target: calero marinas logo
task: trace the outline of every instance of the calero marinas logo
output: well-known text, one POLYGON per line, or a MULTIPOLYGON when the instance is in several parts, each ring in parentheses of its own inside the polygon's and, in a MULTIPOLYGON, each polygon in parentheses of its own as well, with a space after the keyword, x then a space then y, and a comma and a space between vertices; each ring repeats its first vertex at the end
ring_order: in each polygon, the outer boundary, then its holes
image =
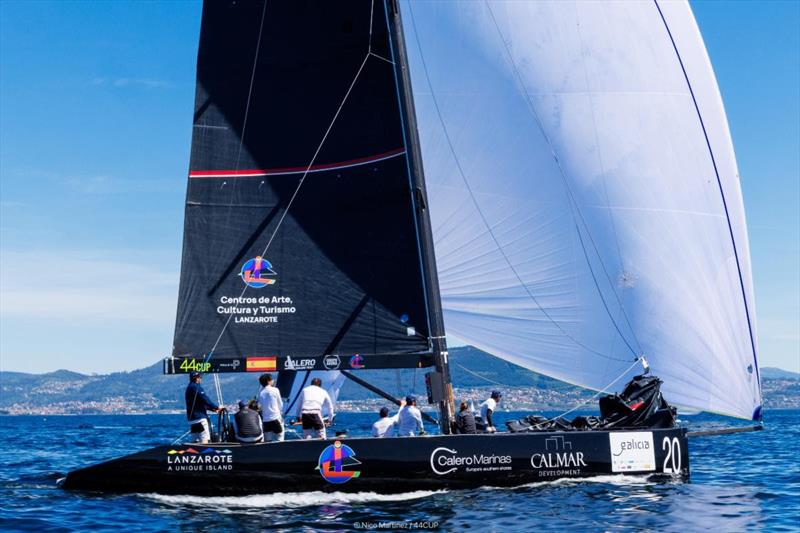
POLYGON ((346 467, 352 467, 361 464, 355 457, 355 452, 348 446, 337 440, 333 444, 326 447, 319 456, 318 464, 317 468, 324 479, 331 483, 337 484, 341 484, 360 476, 360 471, 354 470, 345 470, 346 467))
POLYGON ((240 275, 245 284, 249 287, 254 288, 261 288, 266 286, 275 284, 277 275, 269 261, 260 256, 257 256, 244 263, 241 269, 240 275))

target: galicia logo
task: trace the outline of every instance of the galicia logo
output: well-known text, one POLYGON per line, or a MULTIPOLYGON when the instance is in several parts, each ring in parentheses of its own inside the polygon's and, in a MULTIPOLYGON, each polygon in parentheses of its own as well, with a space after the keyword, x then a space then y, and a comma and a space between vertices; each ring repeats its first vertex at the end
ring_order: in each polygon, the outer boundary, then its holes
POLYGON ((246 285, 252 288, 262 288, 268 285, 275 285, 277 273, 273 270, 270 262, 260 256, 257 256, 249 260, 244 263, 239 274, 246 285))
POLYGON ((655 456, 652 432, 613 432, 609 433, 609 440, 612 468, 612 472, 649 471, 654 471, 656 467, 655 456))
POLYGON ((364 368, 365 365, 363 357, 358 354, 356 354, 350 358, 349 364, 351 368, 356 369, 360 369, 364 368))
POLYGON ((360 476, 360 471, 354 470, 343 470, 347 467, 352 467, 361 464, 355 457, 355 452, 348 446, 337 440, 335 443, 326 447, 319 456, 317 468, 324 479, 331 483, 337 484, 341 484, 360 476))

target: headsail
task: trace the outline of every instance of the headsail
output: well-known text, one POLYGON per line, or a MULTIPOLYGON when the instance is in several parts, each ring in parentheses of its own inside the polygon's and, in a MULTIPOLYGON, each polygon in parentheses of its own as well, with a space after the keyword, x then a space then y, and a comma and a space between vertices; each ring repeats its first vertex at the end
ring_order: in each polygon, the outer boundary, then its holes
POLYGON ((198 63, 196 103, 187 199, 181 281, 173 355, 220 360, 250 356, 279 357, 278 361, 253 359, 256 371, 288 368, 322 368, 321 359, 303 367, 297 357, 330 354, 397 354, 430 353, 430 326, 415 207, 417 195, 409 164, 385 3, 371 0, 344 3, 308 2, 267 3, 263 1, 216 1, 204 3, 198 63))
POLYGON ((761 404, 753 294, 745 220, 735 158, 721 98, 702 39, 686 2, 440 2, 402 3, 415 99, 436 243, 437 260, 448 335, 533 370, 599 390, 617 378, 642 370, 631 362, 642 353, 665 383, 664 396, 676 404, 742 417, 757 417, 761 404))

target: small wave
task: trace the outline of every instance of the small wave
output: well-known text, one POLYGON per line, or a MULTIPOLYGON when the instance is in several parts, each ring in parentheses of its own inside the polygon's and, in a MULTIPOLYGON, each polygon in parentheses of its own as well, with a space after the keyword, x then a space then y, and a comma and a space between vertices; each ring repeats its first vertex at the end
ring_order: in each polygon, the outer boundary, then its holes
POLYGON ((571 486, 589 483, 608 484, 622 486, 656 484, 665 482, 653 480, 649 474, 637 475, 614 474, 616 475, 602 475, 589 477, 573 478, 562 478, 532 482, 510 487, 483 486, 480 490, 513 490, 523 488, 571 486))
POLYGON ((322 505, 357 503, 388 502, 414 500, 448 492, 440 489, 440 491, 417 491, 394 494, 381 494, 373 492, 364 492, 352 493, 334 492, 330 493, 319 491, 295 493, 279 493, 260 495, 236 496, 202 497, 186 495, 164 495, 155 493, 139 494, 140 497, 175 506, 197 506, 206 508, 210 506, 215 506, 220 509, 244 509, 278 507, 304 507, 322 505))

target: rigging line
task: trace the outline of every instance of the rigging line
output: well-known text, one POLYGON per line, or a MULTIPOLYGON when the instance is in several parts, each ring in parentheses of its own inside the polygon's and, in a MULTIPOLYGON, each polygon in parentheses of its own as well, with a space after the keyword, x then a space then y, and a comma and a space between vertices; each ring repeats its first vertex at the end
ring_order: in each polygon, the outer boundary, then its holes
POLYGON ((374 8, 375 0, 370 1, 371 6, 370 13, 369 33, 368 48, 368 54, 372 54, 371 53, 372 36, 373 30, 374 8))
POLYGON ((451 363, 461 368, 461 369, 474 376, 484 380, 494 385, 502 386, 503 387, 510 388, 511 386, 503 384, 485 377, 469 369, 458 363, 451 363))
MULTIPOLYGON (((261 255, 264 256, 268 250, 299 192, 326 140, 340 113, 371 54, 367 53, 341 102, 306 169, 299 181, 296 188, 279 219, 261 255)), ((233 317, 233 314, 229 315, 212 348, 206 357, 204 362, 208 362, 219 343, 233 317)), ((240 294, 239 298, 243 297, 250 285, 245 284, 245 286, 240 294)))
POLYGON ((245 133, 249 111, 254 83, 254 80, 257 67, 257 63, 260 51, 260 46, 263 30, 267 0, 264 0, 264 5, 262 10, 262 14, 256 48, 251 75, 242 128, 239 145, 237 153, 236 163, 235 167, 238 172, 239 169, 240 159, 245 133))
POLYGON ((609 359, 620 361, 629 361, 615 358, 586 346, 571 335, 555 320, 551 316, 539 302, 511 262, 508 256, 496 237, 493 230, 485 216, 467 179, 456 152, 445 123, 430 78, 419 38, 412 3, 408 3, 416 42, 419 50, 423 68, 434 106, 446 140, 461 178, 480 217, 489 235, 508 266, 521 286, 546 318, 565 336, 580 347, 596 355, 609 359))
POLYGON ((394 61, 391 60, 373 52, 370 52, 370 55, 388 63, 394 65, 394 61))
POLYGON ((635 361, 622 373, 609 383, 602 389, 598 391, 593 395, 570 409, 550 419, 540 423, 541 424, 551 422, 575 411, 592 401, 602 394, 608 391, 608 389, 627 374, 635 366, 640 362, 640 358, 638 356, 635 361))
MULTIPOLYGON (((760 384, 760 375, 754 336, 741 266, 726 199, 716 161, 702 115, 684 64, 676 43, 665 17, 657 0, 653 0, 669 37, 688 87, 692 100, 704 137, 716 177, 721 198, 727 222, 729 233, 734 254, 745 312, 756 374, 757 378, 760 384)), ((759 395, 763 404, 763 394, 759 386, 759 395)))
MULTIPOLYGON (((590 90, 589 83, 588 68, 587 70, 585 55, 582 54, 581 59, 582 68, 586 85, 587 95, 590 105, 590 115, 592 119, 592 127, 595 144, 597 147, 598 162, 600 167, 602 188, 606 200, 606 204, 610 206, 610 198, 608 193, 606 169, 599 140, 597 121, 593 100, 594 93, 590 90)), ((618 260, 624 273, 626 269, 623 260, 617 227, 612 209, 608 209, 608 217, 610 221, 616 247, 618 260)), ((579 23, 576 27, 577 35, 580 41, 582 51, 584 47, 584 42, 579 23)), ((635 333, 632 329, 633 336, 636 337, 635 333)), ((638 340, 635 339, 638 345, 638 340)))
MULTIPOLYGON (((593 268, 592 267, 584 243, 580 228, 579 228, 577 224, 575 226, 579 241, 591 275, 601 301, 607 314, 612 318, 612 313, 603 295, 593 268)), ((612 323, 620 337, 631 352, 635 355, 637 355, 636 350, 631 345, 621 331, 616 321, 612 319, 612 323)))
POLYGON ((301 178, 292 196, 278 221, 277 225, 270 238, 261 255, 265 255, 276 235, 278 230, 289 211, 299 192, 305 180, 325 142, 350 94, 370 56, 367 52, 357 72, 330 123, 311 160, 305 172, 301 178))
POLYGON ((191 433, 191 429, 175 439, 171 444, 172 445, 178 445, 182 443, 181 441, 187 436, 191 433))
MULTIPOLYGON (((504 38, 501 30, 488 1, 483 1, 490 14, 491 18, 510 61, 513 70, 529 108, 542 135, 547 143, 565 186, 570 203, 573 204, 580 220, 585 228, 608 282, 622 311, 626 322, 641 353, 641 344, 638 340, 619 296, 616 291, 601 256, 584 217, 573 194, 566 177, 566 173, 557 155, 553 144, 546 132, 539 116, 530 98, 508 44, 504 38)), ((620 331, 613 316, 607 313, 615 328, 620 331)))
MULTIPOLYGON (((287 406, 285 407, 283 417, 286 418, 295 406, 301 394, 307 383, 310 376, 311 371, 306 371, 302 382, 298 388, 297 394, 288 402, 289 398, 287 398, 287 406)), ((295 375, 292 388, 294 388, 294 384, 298 378, 298 374, 295 375)), ((291 395, 291 389, 290 392, 291 395)))
POLYGON ((224 401, 222 395, 222 391, 218 373, 213 373, 213 377, 217 396, 219 406, 224 406, 224 401))

